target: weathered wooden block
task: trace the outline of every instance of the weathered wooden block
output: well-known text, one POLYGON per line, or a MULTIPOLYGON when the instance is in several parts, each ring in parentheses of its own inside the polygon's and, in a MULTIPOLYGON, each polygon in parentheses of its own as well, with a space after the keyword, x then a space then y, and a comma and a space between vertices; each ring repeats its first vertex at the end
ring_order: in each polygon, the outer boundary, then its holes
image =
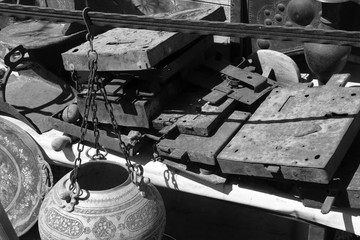
POLYGON ((246 112, 236 111, 230 115, 212 136, 207 137, 183 134, 180 134, 177 138, 173 140, 169 139, 164 139, 159 142, 156 146, 158 151, 161 156, 172 159, 184 160, 188 160, 209 165, 216 165, 216 156, 223 148, 234 135, 243 124, 244 124, 250 115, 246 112))
MULTIPOLYGON (((158 63, 164 59, 187 45, 199 37, 199 35, 193 34, 185 34, 170 32, 125 28, 115 28, 95 37, 93 41, 94 48, 98 54, 98 71, 119 71, 138 70, 151 69, 158 63)), ((88 71, 88 52, 90 48, 88 43, 84 43, 79 46, 74 48, 62 54, 63 62, 66 70, 88 71)), ((193 19, 214 20, 221 21, 225 20, 224 10, 220 7, 214 7, 205 9, 195 9, 187 10, 171 14, 155 15, 158 17, 162 17, 178 19, 193 19)))
POLYGON ((272 178, 279 178, 320 183, 328 183, 339 165, 359 130, 360 89, 323 86, 314 88, 291 88, 275 89, 256 111, 253 115, 217 157, 222 172, 232 174, 249 175, 272 178))

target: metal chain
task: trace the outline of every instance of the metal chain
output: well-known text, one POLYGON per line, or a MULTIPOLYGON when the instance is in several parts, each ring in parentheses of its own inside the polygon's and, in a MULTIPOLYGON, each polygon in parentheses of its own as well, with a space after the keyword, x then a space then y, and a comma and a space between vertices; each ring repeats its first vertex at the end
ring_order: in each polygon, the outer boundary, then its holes
MULTIPOLYGON (((85 108, 81 125, 81 134, 79 142, 77 147, 78 155, 74 162, 74 168, 73 173, 71 176, 71 184, 74 188, 74 185, 77 180, 78 169, 80 168, 82 162, 81 155, 84 149, 84 139, 87 132, 88 126, 88 119, 91 107, 90 106, 92 102, 94 85, 94 71, 90 71, 88 79, 87 89, 87 93, 85 101, 85 108)), ((89 68, 96 65, 94 62, 89 59, 89 68)), ((97 62, 97 59, 93 59, 96 60, 97 62)))
MULTIPOLYGON (((105 156, 101 155, 100 152, 99 138, 100 136, 98 126, 96 96, 99 91, 105 100, 105 107, 109 114, 114 132, 116 133, 119 141, 119 146, 124 155, 130 176, 133 183, 137 185, 142 195, 146 197, 147 191, 146 185, 150 182, 150 179, 143 176, 143 167, 138 164, 132 164, 129 158, 129 150, 125 143, 121 140, 121 132, 114 116, 112 106, 108 101, 106 90, 97 72, 97 67, 98 55, 93 46, 93 36, 91 32, 91 23, 88 16, 89 8, 84 8, 83 15, 88 32, 86 38, 90 45, 90 49, 88 52, 88 62, 89 72, 87 93, 86 98, 84 115, 81 126, 81 137, 78 146, 78 155, 74 163, 74 169, 70 178, 71 182, 70 187, 71 191, 77 191, 78 195, 80 187, 77 181, 77 175, 82 162, 81 155, 84 149, 83 141, 88 128, 88 121, 90 109, 92 110, 92 119, 94 131, 96 154, 90 158, 93 160, 98 159, 105 159, 105 156)), ((69 196, 64 196, 65 198, 69 196)))
MULTIPOLYGON (((93 35, 91 29, 91 22, 88 15, 90 8, 86 7, 83 11, 83 16, 88 32, 86 38, 89 43, 90 49, 88 52, 89 68, 90 71, 89 76, 89 80, 88 93, 87 97, 86 102, 86 109, 91 107, 92 113, 92 119, 94 127, 95 146, 96 152, 93 158, 100 159, 104 159, 104 156, 100 154, 100 150, 99 139, 100 135, 98 127, 97 108, 96 99, 96 95, 99 90, 105 101, 105 107, 110 116, 111 122, 113 129, 117 136, 119 141, 119 146, 123 153, 125 158, 128 169, 131 173, 135 173, 142 176, 142 172, 140 166, 134 166, 131 162, 129 158, 130 154, 128 148, 121 138, 121 132, 115 118, 113 108, 109 101, 107 97, 107 93, 103 83, 97 73, 97 67, 98 53, 94 50, 93 41, 93 35)), ((133 180, 135 178, 132 176, 133 180)))
POLYGON ((131 162, 129 158, 130 154, 129 155, 129 150, 125 143, 122 141, 121 136, 121 132, 119 128, 118 124, 114 116, 113 111, 114 113, 113 108, 107 97, 107 92, 101 81, 100 90, 100 91, 105 101, 105 107, 107 111, 109 114, 111 122, 113 129, 117 136, 119 141, 119 146, 122 151, 124 155, 125 161, 126 159, 127 166, 130 172, 134 172, 135 171, 135 167, 134 166, 131 162))
MULTIPOLYGON (((89 50, 88 54, 89 64, 89 69, 90 71, 89 78, 92 78, 92 82, 93 82, 91 90, 91 99, 90 104, 92 112, 93 133, 94 135, 94 147, 96 151, 96 153, 92 156, 92 160, 101 159, 105 159, 104 155, 100 154, 100 147, 101 149, 99 142, 100 133, 98 128, 99 120, 98 122, 97 111, 96 96, 99 89, 99 79, 96 73, 97 69, 97 62, 98 56, 96 51, 92 49, 93 50, 89 50)), ((92 42, 92 38, 88 41, 92 42)))
MULTIPOLYGON (((98 57, 97 53, 93 48, 93 43, 92 45, 93 38, 89 31, 86 37, 90 44, 90 49, 88 53, 88 62, 89 72, 87 88, 87 92, 85 102, 85 108, 81 125, 81 134, 79 142, 77 147, 78 155, 74 162, 74 168, 73 173, 71 176, 71 188, 73 188, 77 182, 77 177, 78 171, 82 163, 81 154, 84 150, 84 139, 88 129, 88 120, 91 109, 93 114, 92 119, 94 126, 94 134, 95 140, 96 156, 99 152, 98 147, 99 132, 97 127, 98 123, 98 120, 96 116, 97 108, 95 101, 96 93, 97 89, 95 89, 95 82, 97 86, 97 78, 96 74, 97 68, 97 63, 98 57)), ((88 22, 85 20, 86 24, 88 22)))

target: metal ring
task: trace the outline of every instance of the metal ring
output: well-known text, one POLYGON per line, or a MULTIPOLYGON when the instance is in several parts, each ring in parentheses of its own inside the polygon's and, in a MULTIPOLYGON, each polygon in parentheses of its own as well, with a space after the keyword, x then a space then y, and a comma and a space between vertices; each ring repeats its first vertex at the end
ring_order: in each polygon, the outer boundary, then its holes
MULTIPOLYGON (((88 158, 93 159, 95 159, 93 158, 97 155, 96 153, 92 155, 89 154, 90 150, 94 149, 92 148, 88 148, 85 152, 85 154, 88 158)), ((100 154, 105 158, 108 154, 108 152, 104 146, 101 146, 101 148, 104 153, 105 154, 100 154)))
POLYGON ((98 55, 96 51, 94 50, 92 50, 90 49, 87 54, 87 58, 88 56, 89 60, 93 60, 93 62, 97 62, 98 58, 98 55))
POLYGON ((13 70, 13 69, 21 63, 24 59, 25 55, 27 52, 27 51, 22 45, 18 45, 10 51, 4 56, 4 64, 13 70), (16 58, 14 58, 14 55, 17 53, 21 54, 16 58))
POLYGON ((135 163, 134 168, 135 171, 134 171, 138 176, 142 176, 144 172, 144 170, 142 166, 138 164, 136 164, 135 163))

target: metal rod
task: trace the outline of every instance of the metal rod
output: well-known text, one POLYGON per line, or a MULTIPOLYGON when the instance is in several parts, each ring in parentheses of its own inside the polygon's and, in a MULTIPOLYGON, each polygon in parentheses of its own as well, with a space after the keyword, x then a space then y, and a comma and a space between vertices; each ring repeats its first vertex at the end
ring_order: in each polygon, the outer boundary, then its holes
MULTIPOLYGON (((343 45, 360 46, 360 32, 356 31, 329 30, 313 29, 307 29, 296 27, 268 26, 257 24, 234 23, 224 22, 217 22, 201 20, 189 20, 179 19, 159 18, 147 16, 141 16, 111 13, 89 12, 88 14, 93 25, 119 27, 165 31, 172 31, 186 33, 193 33, 203 35, 218 35, 234 37, 245 37, 271 39, 287 41, 308 42, 312 42, 328 44, 343 45)), ((5 15, 21 17, 28 17, 38 19, 42 19, 66 22, 72 22, 83 23, 82 11, 76 10, 65 10, 45 8, 30 6, 16 5, 0 3, 0 14, 5 15)))

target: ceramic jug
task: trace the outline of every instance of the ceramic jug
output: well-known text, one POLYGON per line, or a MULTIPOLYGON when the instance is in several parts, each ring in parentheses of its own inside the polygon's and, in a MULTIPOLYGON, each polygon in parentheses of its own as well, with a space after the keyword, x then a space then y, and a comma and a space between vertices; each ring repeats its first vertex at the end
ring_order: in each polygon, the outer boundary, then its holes
POLYGON ((131 239, 161 239, 164 231, 166 219, 165 209, 163 201, 157 189, 150 183, 141 186, 141 192, 137 185, 133 183, 127 170, 115 162, 104 160, 102 161, 92 161, 84 164, 78 169, 77 178, 77 182, 80 190, 74 193, 74 191, 69 191, 71 182, 70 178, 74 171, 72 171, 59 180, 47 195, 43 202, 40 210, 38 222, 41 240, 60 240, 73 239, 96 240, 131 239), (64 197, 68 192, 72 193, 68 197, 64 197), (73 198, 74 194, 79 197, 73 198))

